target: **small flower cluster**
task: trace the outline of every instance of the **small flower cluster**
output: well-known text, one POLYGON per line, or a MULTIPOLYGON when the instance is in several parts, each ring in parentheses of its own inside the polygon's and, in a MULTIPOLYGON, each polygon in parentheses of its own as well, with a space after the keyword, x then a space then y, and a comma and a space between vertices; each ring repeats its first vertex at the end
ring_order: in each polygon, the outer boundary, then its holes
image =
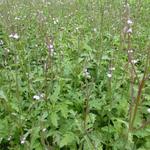
POLYGON ((109 70, 108 74, 107 72, 107 77, 110 78, 112 78, 112 71, 116 70, 115 69, 115 67, 110 67, 109 70))
POLYGON ((8 48, 4 48, 5 52, 8 54, 10 51, 8 48))
POLYGON ((133 33, 132 32, 132 27, 131 27, 133 23, 131 19, 129 18, 128 17, 127 24, 127 31, 125 31, 129 34, 133 33))
POLYGON ((132 25, 133 23, 131 19, 128 19, 127 22, 128 25, 132 25))
POLYGON ((35 100, 42 100, 40 99, 44 98, 45 95, 42 93, 40 94, 34 95, 33 98, 35 100))
POLYGON ((23 144, 26 142, 26 137, 24 136, 20 139, 20 143, 23 144))
POLYGON ((88 79, 92 78, 91 77, 90 74, 87 69, 86 67, 83 72, 83 76, 88 79))
POLYGON ((128 53, 133 53, 133 52, 132 48, 131 50, 128 50, 128 53))
POLYGON ((139 61, 138 60, 134 60, 136 59, 130 61, 134 64, 135 64, 139 61))
POLYGON ((110 78, 112 77, 112 73, 107 73, 107 77, 110 78))
POLYGON ((53 18, 53 22, 55 25, 58 24, 59 20, 57 18, 53 18))
POLYGON ((131 27, 133 23, 131 19, 129 18, 127 21, 127 23, 123 30, 125 32, 123 33, 132 34, 132 27, 131 27))
POLYGON ((0 45, 1 47, 4 43, 3 40, 0 40, 0 45))
POLYGON ((9 136, 7 139, 9 142, 12 138, 12 136, 9 136))
POLYGON ((10 38, 18 40, 20 37, 17 33, 11 33, 9 36, 10 38))
POLYGON ((123 32, 126 34, 130 34, 128 35, 132 34, 132 26, 133 22, 130 17, 130 7, 128 3, 124 6, 125 8, 125 12, 124 10, 125 18, 125 26, 123 30, 123 32))
POLYGON ((52 39, 47 38, 46 44, 48 49, 51 56, 54 56, 55 55, 53 42, 52 39))

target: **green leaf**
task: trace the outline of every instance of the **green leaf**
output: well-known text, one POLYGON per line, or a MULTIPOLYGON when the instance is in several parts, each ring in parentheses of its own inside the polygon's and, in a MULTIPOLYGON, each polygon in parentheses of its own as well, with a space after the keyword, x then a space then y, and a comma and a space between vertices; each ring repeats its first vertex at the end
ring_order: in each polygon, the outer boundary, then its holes
POLYGON ((4 92, 1 90, 0 91, 0 99, 3 99, 7 101, 7 97, 6 97, 4 92))
POLYGON ((64 147, 62 146, 70 145, 75 139, 75 137, 73 133, 71 132, 69 133, 67 133, 65 134, 60 142, 60 148, 64 147))
POLYGON ((56 127, 58 127, 58 118, 59 120, 57 113, 55 112, 53 112, 50 117, 51 119, 52 124, 56 127))
POLYGON ((4 119, 3 121, 1 118, 0 123, 0 138, 4 138, 4 137, 8 136, 9 129, 8 128, 8 121, 4 119))
POLYGON ((40 131, 40 127, 34 127, 31 132, 31 147, 34 149, 38 143, 37 144, 38 140, 36 140, 40 137, 39 133, 40 131))
POLYGON ((67 105, 62 103, 59 107, 61 108, 59 108, 61 112, 61 113, 64 118, 67 118, 69 110, 68 111, 68 106, 67 105))
POLYGON ((83 48, 87 50, 87 51, 91 51, 93 49, 86 43, 85 42, 83 48))
POLYGON ((33 79, 33 83, 37 82, 41 82, 44 81, 44 77, 40 77, 36 78, 34 81, 33 79))
POLYGON ((52 101, 52 102, 56 102, 58 99, 58 97, 60 93, 60 85, 58 83, 55 87, 54 93, 52 94, 50 98, 52 101))
POLYGON ((106 54, 102 56, 102 60, 109 60, 110 59, 108 55, 106 55, 106 54))

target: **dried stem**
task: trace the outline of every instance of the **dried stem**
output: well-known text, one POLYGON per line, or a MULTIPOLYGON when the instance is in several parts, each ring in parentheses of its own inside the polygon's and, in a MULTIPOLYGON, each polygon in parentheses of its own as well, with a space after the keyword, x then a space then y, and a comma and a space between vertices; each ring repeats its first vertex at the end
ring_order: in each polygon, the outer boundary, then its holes
POLYGON ((147 79, 147 75, 149 60, 149 54, 147 54, 147 58, 146 62, 145 69, 142 80, 141 81, 139 84, 138 89, 137 97, 136 98, 135 105, 133 113, 133 116, 131 113, 132 117, 131 121, 129 125, 129 130, 133 130, 132 129, 134 125, 134 123, 136 116, 139 104, 140 104, 142 91, 144 87, 146 79, 147 79))

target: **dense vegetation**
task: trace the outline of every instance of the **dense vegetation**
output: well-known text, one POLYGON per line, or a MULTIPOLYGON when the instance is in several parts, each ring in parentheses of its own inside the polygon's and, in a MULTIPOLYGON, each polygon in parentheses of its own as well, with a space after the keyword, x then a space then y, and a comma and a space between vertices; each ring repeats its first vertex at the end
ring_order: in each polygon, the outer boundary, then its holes
POLYGON ((84 0, 0 0, 0 104, 0 150, 150 150, 150 44, 150 0, 84 0))

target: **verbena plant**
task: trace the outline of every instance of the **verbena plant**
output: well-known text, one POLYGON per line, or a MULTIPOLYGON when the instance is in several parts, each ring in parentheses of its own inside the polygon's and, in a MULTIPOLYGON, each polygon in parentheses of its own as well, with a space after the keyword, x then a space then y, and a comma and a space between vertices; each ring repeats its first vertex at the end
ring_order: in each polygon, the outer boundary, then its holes
POLYGON ((149 15, 150 9, 150 4, 149 0, 142 1, 126 0, 69 0, 28 0, 24 1, 14 0, 0 0, 0 67, 0 150, 71 150, 150 150, 150 85, 150 27, 149 15))

